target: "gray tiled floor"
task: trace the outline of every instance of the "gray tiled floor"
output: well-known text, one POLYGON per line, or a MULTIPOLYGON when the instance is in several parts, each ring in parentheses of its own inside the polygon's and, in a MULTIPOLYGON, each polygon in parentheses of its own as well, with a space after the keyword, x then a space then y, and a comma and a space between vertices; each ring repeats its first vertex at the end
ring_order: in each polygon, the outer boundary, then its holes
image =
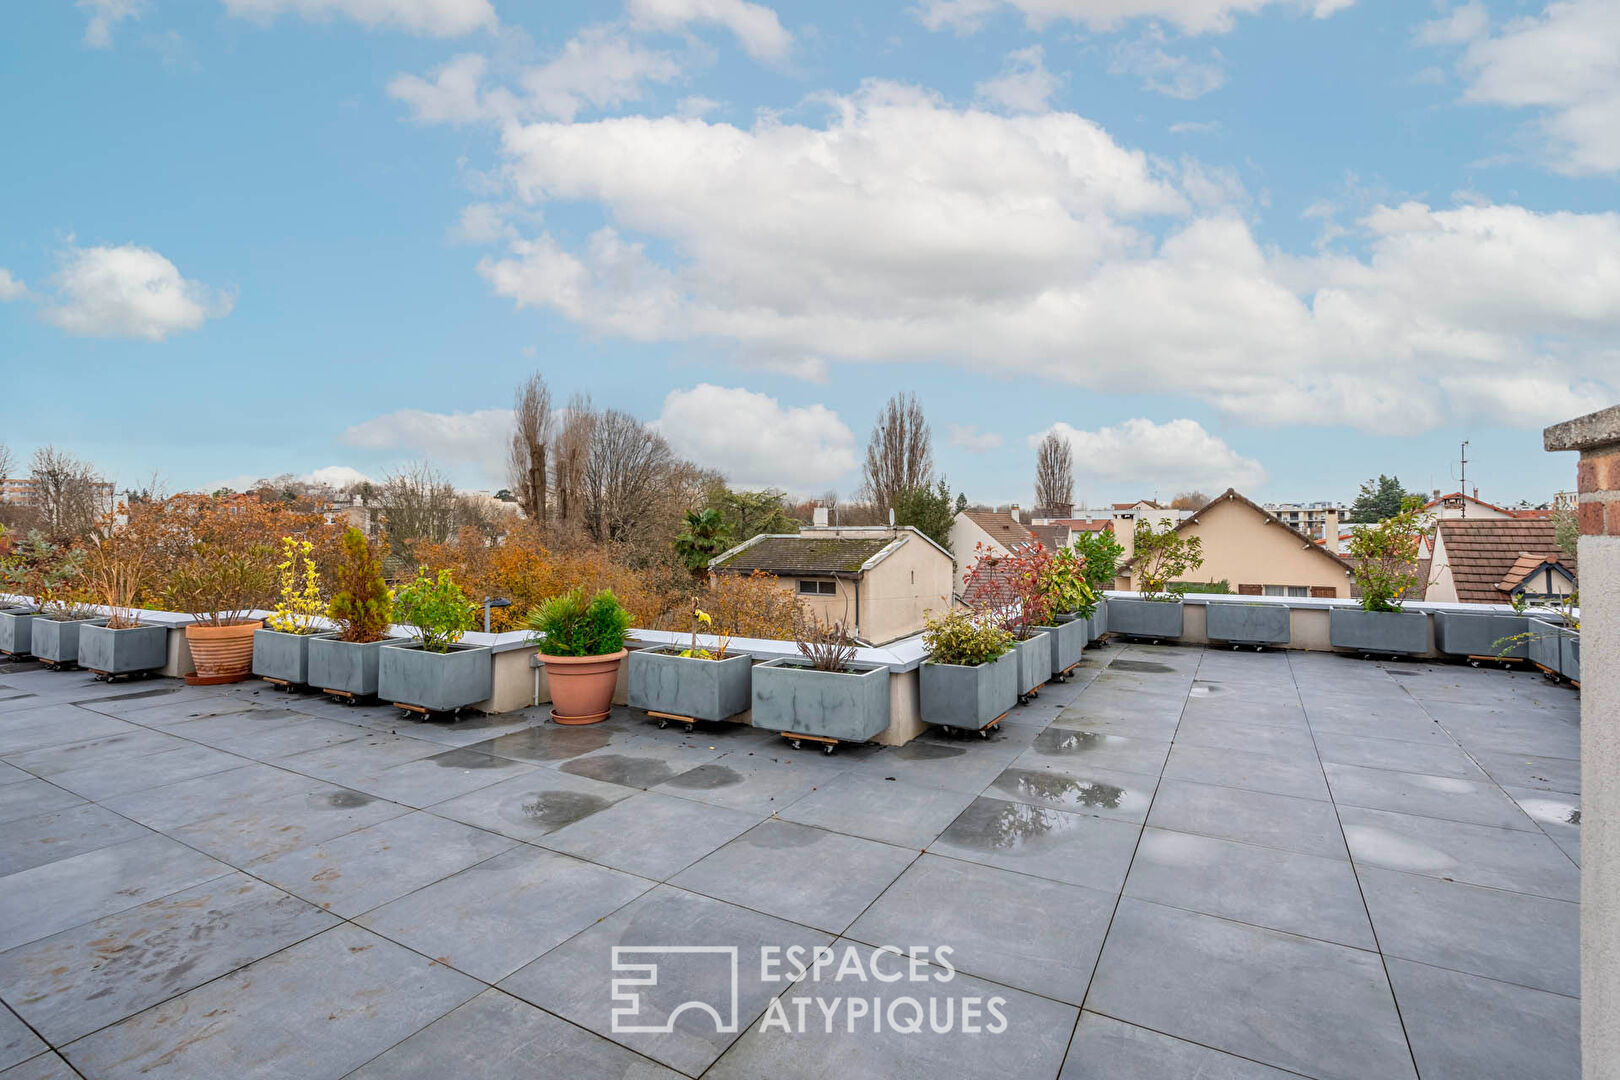
POLYGON ((558 729, 535 711, 441 725, 249 684, 204 689, 163 682, 108 686, 81 674, 0 663, 0 1080, 88 1077, 521 1077, 544 1065, 571 1078, 1023 1077, 1070 1080, 1575 1077, 1578 1073, 1579 724, 1577 695, 1529 674, 1420 663, 1382 665, 1322 654, 1109 646, 1089 651, 1072 682, 1049 685, 987 742, 926 734, 906 747, 795 752, 769 733, 730 725, 665 731, 622 709, 598 727, 558 729), (645 956, 649 948, 737 947, 737 1020, 731 1028, 681 1003, 722 1000, 729 975, 712 950, 645 956), (657 958, 659 983, 614 984, 657 958), (614 1031, 615 1008, 653 1030, 614 1031))

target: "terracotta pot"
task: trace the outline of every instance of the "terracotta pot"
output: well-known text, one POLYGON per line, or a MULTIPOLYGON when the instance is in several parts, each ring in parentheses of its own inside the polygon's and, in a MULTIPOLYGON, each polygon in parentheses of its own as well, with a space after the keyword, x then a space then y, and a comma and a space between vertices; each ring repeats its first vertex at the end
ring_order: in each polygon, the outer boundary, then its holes
POLYGON ((199 678, 214 681, 239 681, 247 678, 251 673, 253 655, 254 633, 263 626, 262 620, 250 620, 222 626, 191 624, 185 627, 186 636, 199 678))
POLYGON ((620 665, 628 650, 622 649, 615 653, 595 656, 563 657, 539 654, 546 670, 553 706, 551 713, 553 720, 560 724, 590 724, 606 719, 610 711, 620 665))

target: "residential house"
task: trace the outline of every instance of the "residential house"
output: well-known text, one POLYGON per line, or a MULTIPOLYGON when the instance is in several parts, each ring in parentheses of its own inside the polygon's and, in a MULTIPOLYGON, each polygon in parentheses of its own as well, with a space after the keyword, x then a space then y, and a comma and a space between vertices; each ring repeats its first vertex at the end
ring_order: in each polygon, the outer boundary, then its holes
POLYGON ((951 590, 953 597, 963 593, 965 575, 982 553, 1001 558, 1024 544, 1039 541, 1034 533, 1016 517, 1017 506, 1009 512, 984 509, 969 509, 958 512, 953 521, 949 537, 955 561, 951 590))
MULTIPOLYGON (((1204 563, 1189 579, 1197 581, 1228 581, 1233 591, 1239 594, 1330 598, 1351 596, 1350 564, 1231 488, 1175 525, 1178 535, 1201 537, 1204 563)), ((1129 557, 1121 566, 1116 588, 1139 590, 1141 583, 1134 557, 1129 557)))
POLYGON ((723 553, 710 562, 710 572, 748 575, 760 571, 777 576, 783 588, 792 591, 809 612, 824 623, 840 623, 861 642, 877 646, 922 631, 927 612, 944 613, 952 608, 952 555, 914 527, 807 527, 795 534, 761 534, 723 553))
POLYGON ((1490 604, 1510 604, 1516 595, 1529 603, 1556 604, 1577 587, 1576 561, 1559 549, 1551 520, 1506 518, 1473 518, 1469 519, 1440 519, 1435 530, 1432 575, 1425 598, 1430 601, 1490 604))
POLYGON ((1274 503, 1263 504, 1265 509, 1299 532, 1317 539, 1339 536, 1339 523, 1346 515, 1346 509, 1342 504, 1326 501, 1290 504, 1274 503))

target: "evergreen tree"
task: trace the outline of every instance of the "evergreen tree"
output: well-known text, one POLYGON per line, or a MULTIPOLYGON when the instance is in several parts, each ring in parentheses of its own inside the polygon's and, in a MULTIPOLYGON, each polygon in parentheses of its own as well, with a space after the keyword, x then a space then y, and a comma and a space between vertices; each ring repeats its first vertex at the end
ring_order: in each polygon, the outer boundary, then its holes
POLYGON ((1375 523, 1394 516, 1402 512, 1403 499, 1408 496, 1397 477, 1380 474, 1376 479, 1371 479, 1361 484, 1358 496, 1350 508, 1347 521, 1360 523, 1375 523))

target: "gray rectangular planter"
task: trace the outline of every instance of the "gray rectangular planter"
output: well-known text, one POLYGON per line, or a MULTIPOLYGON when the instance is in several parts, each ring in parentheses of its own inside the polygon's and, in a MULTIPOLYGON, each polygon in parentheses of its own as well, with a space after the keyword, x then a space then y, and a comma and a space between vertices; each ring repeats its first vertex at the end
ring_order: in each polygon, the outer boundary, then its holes
POLYGON ((1559 672, 1566 678, 1575 682, 1580 682, 1580 638, 1578 632, 1563 627, 1559 632, 1560 658, 1559 672))
POLYGON ((1179 601, 1152 601, 1136 599, 1111 598, 1107 605, 1107 627, 1110 632, 1138 638, 1161 639, 1179 638, 1183 634, 1184 605, 1179 601))
POLYGON ((41 618, 32 627, 32 651, 36 658, 56 666, 77 663, 79 655, 79 642, 81 630, 85 625, 104 625, 106 620, 102 618, 75 620, 60 620, 41 618))
POLYGON ((20 608, 7 608, 0 611, 0 652, 20 656, 31 655, 31 625, 39 616, 36 610, 20 608))
POLYGON ((1212 641, 1251 645, 1286 645, 1291 639, 1290 608, 1280 604, 1255 604, 1236 602, 1208 602, 1206 606, 1206 636, 1212 641))
POLYGON ((920 717, 926 724, 977 732, 1005 714, 1016 704, 1018 697, 1017 683, 1018 665, 1016 653, 1009 651, 996 660, 975 666, 942 664, 926 661, 919 667, 920 717))
POLYGON ((631 707, 671 716, 713 721, 721 721, 750 709, 752 658, 744 653, 717 660, 681 656, 679 647, 670 647, 631 650, 627 658, 628 703, 631 707))
POLYGON ((1030 638, 1013 642, 1013 651, 1018 658, 1017 687, 1020 700, 1028 696, 1052 677, 1052 649, 1044 632, 1032 631, 1030 638))
POLYGON ((1052 675, 1060 677, 1080 662, 1084 646, 1088 639, 1087 635, 1088 625, 1085 620, 1072 619, 1052 625, 1035 628, 1046 632, 1050 646, 1052 675))
POLYGON ((885 665, 853 665, 861 670, 851 673, 817 672, 802 661, 784 657, 755 667, 752 674, 752 705, 754 726, 782 732, 850 742, 867 742, 888 727, 890 719, 889 670, 885 665))
POLYGON ((1561 672, 1561 643, 1560 638, 1562 627, 1537 619, 1528 619, 1526 650, 1530 661, 1548 671, 1556 673, 1561 672))
POLYGON ((1428 650, 1428 616, 1420 612, 1376 612, 1358 608, 1333 607, 1330 611, 1330 643, 1332 647, 1368 653, 1389 654, 1421 654, 1428 650))
POLYGON ((267 629, 260 629, 254 632, 252 670, 254 675, 297 685, 309 684, 308 671, 309 644, 317 637, 329 637, 331 634, 296 634, 267 629))
POLYGON ((1088 643, 1100 640, 1107 632, 1107 610, 1108 600, 1104 598, 1099 598, 1092 613, 1086 620, 1088 628, 1088 643))
POLYGON ((417 641, 392 643, 378 651, 378 695, 382 700, 403 706, 414 706, 429 712, 456 712, 465 707, 488 700, 492 695, 492 651, 488 646, 454 645, 445 654, 423 650, 417 641))
POLYGON ((167 664, 169 627, 152 625, 113 629, 99 623, 82 624, 79 631, 79 667, 107 675, 123 675, 161 669, 167 664))
POLYGON ((1508 645, 1499 646, 1496 642, 1528 633, 1529 621, 1526 616, 1500 613, 1464 613, 1437 611, 1432 613, 1436 650, 1451 656, 1514 657, 1522 658, 1528 655, 1527 643, 1523 638, 1508 645))
POLYGON ((308 668, 306 673, 308 685, 323 690, 343 693, 352 697, 365 697, 378 694, 379 653, 384 647, 398 643, 402 639, 386 638, 375 642, 359 643, 343 641, 335 637, 319 636, 308 643, 308 668))

